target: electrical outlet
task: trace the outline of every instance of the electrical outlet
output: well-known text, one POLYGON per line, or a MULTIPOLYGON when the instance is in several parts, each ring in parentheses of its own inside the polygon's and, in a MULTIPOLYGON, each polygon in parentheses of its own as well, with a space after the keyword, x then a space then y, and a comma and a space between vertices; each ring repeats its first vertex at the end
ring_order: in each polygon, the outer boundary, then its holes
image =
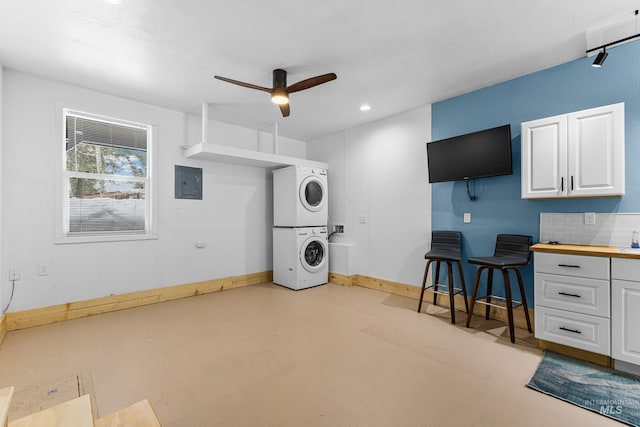
POLYGON ((19 270, 14 269, 10 269, 9 272, 9 280, 11 281, 15 281, 20 280, 20 274, 19 270))
POLYGON ((593 212, 585 212, 584 215, 584 221, 585 225, 595 225, 596 223, 596 214, 593 212))
POLYGON ((48 264, 44 263, 42 263, 38 265, 38 275, 40 276, 44 276, 49 275, 49 268, 48 264))
POLYGON ((471 213, 464 213, 463 216, 463 222, 466 223, 471 223, 471 213))

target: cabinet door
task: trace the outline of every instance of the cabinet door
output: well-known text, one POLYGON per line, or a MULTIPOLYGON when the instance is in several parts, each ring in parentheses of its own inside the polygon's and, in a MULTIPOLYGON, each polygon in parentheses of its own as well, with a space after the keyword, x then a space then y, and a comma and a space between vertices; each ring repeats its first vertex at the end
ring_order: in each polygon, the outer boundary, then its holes
POLYGON ((624 159, 624 103, 611 105, 568 114, 568 178, 569 196, 578 197, 624 195, 625 190, 624 159))
POLYGON ((522 199, 541 198, 556 198, 566 196, 567 185, 566 176, 567 161, 566 157, 567 149, 567 115, 561 115, 528 122, 521 123, 522 166, 521 187, 521 195, 522 199))
POLYGON ((619 280, 612 280, 611 300, 612 304, 611 310, 612 342, 612 358, 635 364, 640 364, 640 282, 635 282, 619 280))

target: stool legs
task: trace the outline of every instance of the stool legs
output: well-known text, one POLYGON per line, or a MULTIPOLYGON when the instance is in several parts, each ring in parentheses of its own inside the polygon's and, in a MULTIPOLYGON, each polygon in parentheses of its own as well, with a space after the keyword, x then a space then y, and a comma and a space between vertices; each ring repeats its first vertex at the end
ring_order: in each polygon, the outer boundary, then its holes
MULTIPOLYGON (((487 292, 487 303, 490 304, 491 302, 491 298, 493 290, 492 291, 493 283, 493 271, 495 271, 491 268, 488 268, 487 292)), ((487 305, 485 311, 485 319, 488 320, 490 319, 490 305, 487 305)))
POLYGON ((463 294, 465 306, 465 310, 468 314, 469 310, 468 298, 467 296, 466 285, 462 268, 462 264, 461 262, 457 262, 460 280, 461 282, 461 286, 463 294))
POLYGON ((420 313, 424 295, 425 292, 427 279, 428 275, 429 267, 432 262, 432 260, 428 260, 426 265, 422 284, 422 288, 419 301, 418 309, 418 313, 420 313))
POLYGON ((473 309, 476 301, 479 283, 482 271, 488 267, 480 267, 476 273, 474 281, 473 289, 472 293, 471 300, 467 315, 466 327, 469 328, 470 326, 471 318, 473 313, 473 309))
POLYGON ((519 269, 514 269, 517 275, 518 283, 521 295, 522 305, 525 312, 525 317, 527 325, 528 331, 532 333, 532 330, 526 297, 523 280, 521 273, 519 269))
MULTIPOLYGON (((502 270, 505 289, 505 298, 506 302, 507 318, 511 342, 515 344, 515 333, 513 315, 513 303, 510 280, 508 273, 510 269, 515 270, 516 275, 521 296, 521 301, 525 314, 528 332, 532 332, 532 330, 524 286, 521 273, 518 268, 504 268, 502 270)), ((484 269, 488 269, 487 290, 487 294, 486 298, 487 304, 491 303, 492 288, 493 284, 493 268, 481 266, 476 273, 474 282, 472 295, 467 317, 466 328, 470 327, 471 320, 473 313, 473 309, 476 301, 481 275, 484 269)), ((485 316, 487 320, 490 318, 490 305, 486 306, 485 316)))
POLYGON ((504 281, 505 289, 506 305, 508 322, 510 337, 510 341, 515 344, 515 335, 513 317, 513 309, 512 304, 511 289, 509 277, 508 270, 502 269, 504 281))
POLYGON ((450 311, 451 319, 451 323, 455 325, 455 315, 454 292, 453 275, 451 262, 447 262, 448 281, 449 295, 450 311))
POLYGON ((435 278, 433 284, 434 291, 435 291, 433 295, 433 305, 437 305, 437 295, 439 281, 440 267, 440 261, 436 261, 436 265, 435 270, 436 268, 435 274, 435 278))
MULTIPOLYGON (((428 260, 426 265, 422 283, 422 287, 417 311, 421 313, 421 309, 425 292, 429 268, 434 261, 435 263, 435 277, 432 285, 434 292, 434 305, 437 305, 437 295, 440 272, 440 265, 441 261, 437 260, 428 260)), ((448 282, 448 288, 450 308, 451 322, 455 324, 455 303, 454 299, 455 295, 453 276, 453 269, 451 261, 443 261, 447 264, 448 282)), ((465 305, 465 310, 469 313, 469 307, 467 299, 467 294, 461 262, 457 262, 465 305)))

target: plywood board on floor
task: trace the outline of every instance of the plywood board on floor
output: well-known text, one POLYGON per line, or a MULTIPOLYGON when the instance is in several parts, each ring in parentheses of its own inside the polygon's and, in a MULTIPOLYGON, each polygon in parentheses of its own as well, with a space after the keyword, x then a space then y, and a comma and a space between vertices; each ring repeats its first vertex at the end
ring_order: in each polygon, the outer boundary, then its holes
POLYGON ((120 427, 125 426, 148 427, 162 427, 151 405, 147 399, 145 399, 116 412, 99 419, 95 423, 95 427, 120 427))
POLYGON ((11 404, 9 410, 9 420, 15 420, 26 416, 52 407, 62 403, 85 395, 89 395, 95 408, 95 403, 93 390, 93 386, 90 374, 86 373, 76 373, 21 388, 16 390, 11 404))
POLYGON ((90 396, 86 395, 62 403, 41 411, 16 420, 9 423, 9 427, 94 427, 90 396))

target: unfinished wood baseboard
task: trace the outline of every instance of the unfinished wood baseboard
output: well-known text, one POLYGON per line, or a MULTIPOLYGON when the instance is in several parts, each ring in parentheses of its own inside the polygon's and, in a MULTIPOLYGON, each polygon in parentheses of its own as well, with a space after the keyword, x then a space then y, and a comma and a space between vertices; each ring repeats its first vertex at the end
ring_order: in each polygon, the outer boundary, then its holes
POLYGON ((257 273, 198 282, 104 297, 33 309, 7 313, 3 321, 3 332, 16 330, 104 313, 188 297, 272 281, 272 271, 266 271, 257 273))
MULTIPOLYGON (((421 287, 380 279, 373 278, 361 275, 347 276, 336 275, 340 279, 351 278, 352 284, 393 294, 411 298, 417 300, 420 298, 421 287)), ((522 309, 516 309, 513 311, 514 319, 514 324, 522 328, 526 328, 526 318, 522 309)), ((491 307, 490 314, 490 318, 507 322, 507 314, 505 309, 491 307)), ((455 295, 454 302, 457 311, 464 311, 464 300, 462 295, 455 295)), ((436 305, 449 308, 450 305, 448 297, 442 295, 438 295, 437 301, 436 305)), ((476 304, 473 311, 477 315, 484 316, 486 308, 484 305, 476 304)), ((433 303, 433 293, 428 290, 425 293, 424 302, 433 303)), ((534 310, 530 308, 528 309, 532 328, 534 327, 534 310)))
POLYGON ((0 344, 2 343, 5 337, 7 332, 6 323, 6 315, 2 315, 1 317, 0 315, 0 344))
POLYGON ((607 367, 612 367, 612 359, 608 356, 587 351, 543 340, 538 340, 538 347, 541 349, 547 349, 560 354, 583 360, 607 367))
POLYGON ((346 287, 350 287, 353 286, 353 277, 355 276, 349 276, 336 273, 331 273, 330 271, 329 276, 329 282, 335 284, 346 287))

